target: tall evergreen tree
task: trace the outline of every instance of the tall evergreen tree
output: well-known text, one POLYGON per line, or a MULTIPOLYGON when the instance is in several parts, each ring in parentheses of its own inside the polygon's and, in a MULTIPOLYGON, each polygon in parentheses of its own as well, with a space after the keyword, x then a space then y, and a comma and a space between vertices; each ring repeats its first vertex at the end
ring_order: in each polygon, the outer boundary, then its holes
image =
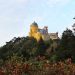
POLYGON ((75 37, 73 33, 70 29, 67 29, 63 32, 62 37, 60 43, 60 47, 58 48, 59 50, 57 52, 58 57, 59 55, 59 59, 63 59, 63 60, 68 58, 72 58, 74 61, 75 57, 75 37))

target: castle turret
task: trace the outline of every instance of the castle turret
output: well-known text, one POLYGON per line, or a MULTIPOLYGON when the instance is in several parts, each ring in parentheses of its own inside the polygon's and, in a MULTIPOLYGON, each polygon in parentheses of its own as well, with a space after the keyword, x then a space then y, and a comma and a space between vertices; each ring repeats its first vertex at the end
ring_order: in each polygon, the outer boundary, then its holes
POLYGON ((48 26, 44 26, 44 30, 46 31, 46 34, 48 34, 48 26))
POLYGON ((37 31, 39 30, 38 25, 36 22, 33 22, 30 26, 30 30, 29 35, 30 37, 34 37, 37 41, 39 41, 41 37, 41 33, 37 31))
POLYGON ((30 37, 33 36, 34 33, 37 33, 38 29, 38 24, 34 21, 30 26, 30 30, 29 35, 30 37))

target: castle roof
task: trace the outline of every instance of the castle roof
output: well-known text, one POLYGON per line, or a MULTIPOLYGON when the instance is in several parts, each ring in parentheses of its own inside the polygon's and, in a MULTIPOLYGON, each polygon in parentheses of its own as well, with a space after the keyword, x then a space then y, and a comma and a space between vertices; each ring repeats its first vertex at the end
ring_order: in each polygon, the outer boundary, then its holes
POLYGON ((38 24, 34 21, 31 25, 32 26, 37 26, 38 28, 38 24))

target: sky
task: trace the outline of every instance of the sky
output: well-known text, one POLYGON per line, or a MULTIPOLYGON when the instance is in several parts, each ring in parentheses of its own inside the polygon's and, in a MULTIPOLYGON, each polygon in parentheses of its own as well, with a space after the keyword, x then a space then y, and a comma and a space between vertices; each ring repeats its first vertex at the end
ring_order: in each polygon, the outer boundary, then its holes
POLYGON ((63 31, 67 28, 71 28, 72 25, 75 21, 74 22, 73 18, 75 15, 75 0, 0 0, 0 46, 4 45, 5 43, 9 41, 14 37, 23 37, 27 36, 30 28, 30 24, 34 22, 34 21, 37 22, 38 26, 39 24, 39 28, 43 28, 44 26, 48 26, 49 32, 49 33, 52 32, 59 32, 59 36, 61 35, 63 31))

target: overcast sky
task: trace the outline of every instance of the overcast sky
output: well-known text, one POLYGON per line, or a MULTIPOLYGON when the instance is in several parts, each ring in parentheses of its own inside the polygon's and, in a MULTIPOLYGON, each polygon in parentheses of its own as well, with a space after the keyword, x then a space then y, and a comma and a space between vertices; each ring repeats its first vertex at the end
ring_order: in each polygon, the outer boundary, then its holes
POLYGON ((6 44, 4 43, 10 40, 14 37, 23 36, 27 36, 29 31, 29 27, 32 22, 35 21, 38 23, 39 27, 43 28, 43 26, 46 26, 44 25, 48 26, 49 30, 49 32, 59 32, 60 36, 63 31, 64 29, 65 31, 66 27, 71 27, 71 26, 74 22, 74 20, 72 19, 75 15, 75 0, 0 0, 0 46, 6 44))

